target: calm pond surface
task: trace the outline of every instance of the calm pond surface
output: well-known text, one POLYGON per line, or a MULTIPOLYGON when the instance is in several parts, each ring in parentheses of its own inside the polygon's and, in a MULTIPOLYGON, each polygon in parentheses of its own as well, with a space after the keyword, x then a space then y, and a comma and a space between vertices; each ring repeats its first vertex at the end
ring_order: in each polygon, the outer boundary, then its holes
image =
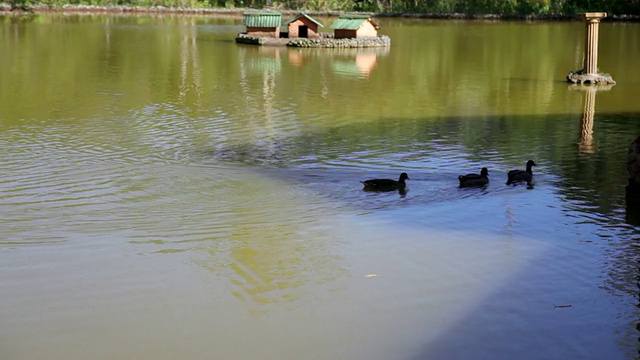
MULTIPOLYGON (((337 50, 265 48, 234 44, 234 36, 243 29, 241 17, 58 15, 0 16, 0 338, 0 359, 13 359, 549 359, 630 359, 638 355, 638 245, 640 216, 625 208, 627 145, 640 134, 640 24, 603 23, 600 28, 600 68, 619 82, 616 86, 595 92, 569 86, 564 80, 568 72, 582 67, 584 24, 577 22, 470 22, 378 18, 382 33, 393 38, 389 50, 337 50), (404 170, 410 175, 407 194, 364 192, 359 181, 375 177, 397 178, 404 170), (505 186, 507 171, 523 167, 528 159, 536 160, 534 188, 505 186), (457 175, 478 171, 488 166, 491 182, 486 188, 458 189, 457 175)), ((319 18, 327 30, 333 19, 319 18)))

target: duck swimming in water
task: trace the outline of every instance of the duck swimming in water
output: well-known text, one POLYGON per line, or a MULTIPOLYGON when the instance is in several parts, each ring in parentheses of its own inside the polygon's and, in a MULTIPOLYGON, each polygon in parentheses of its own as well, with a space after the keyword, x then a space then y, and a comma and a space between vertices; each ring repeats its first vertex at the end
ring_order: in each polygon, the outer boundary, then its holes
POLYGON ((459 187, 463 187, 482 186, 488 184, 489 180, 488 175, 488 169, 485 167, 481 169, 481 174, 474 174, 460 175, 458 178, 460 183, 459 187))
POLYGON ((406 187, 406 182, 404 181, 409 179, 408 174, 404 172, 400 175, 399 180, 385 179, 373 179, 361 181, 364 186, 364 190, 371 191, 392 191, 397 190, 404 191, 406 187))
POLYGON ((508 179, 506 183, 508 185, 515 184, 521 182, 525 182, 530 186, 533 179, 532 166, 537 166, 533 160, 528 160, 526 166, 526 170, 512 170, 508 172, 508 179))

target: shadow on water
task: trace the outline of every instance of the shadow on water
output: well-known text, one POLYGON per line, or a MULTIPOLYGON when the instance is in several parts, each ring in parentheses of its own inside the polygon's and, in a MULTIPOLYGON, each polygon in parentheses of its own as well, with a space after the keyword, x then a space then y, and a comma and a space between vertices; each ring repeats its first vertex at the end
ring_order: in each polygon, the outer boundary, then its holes
MULTIPOLYGON (((237 164, 251 168, 267 177, 301 188, 330 201, 338 209, 354 210, 361 214, 384 210, 409 210, 400 214, 416 225, 435 226, 413 214, 434 205, 461 203, 457 207, 488 200, 496 202, 512 194, 551 194, 558 199, 546 206, 558 207, 575 222, 594 225, 595 236, 601 238, 606 261, 603 271, 608 274, 602 286, 609 293, 637 296, 637 266, 639 257, 636 242, 640 234, 638 208, 626 206, 624 193, 626 148, 631 134, 640 133, 639 113, 599 113, 595 122, 593 114, 587 110, 579 120, 574 114, 539 116, 504 116, 412 119, 382 119, 364 124, 343 126, 304 136, 262 138, 259 142, 218 147, 214 150, 201 150, 193 154, 199 161, 237 164), (400 172, 408 172, 407 194, 363 192, 361 181, 373 177, 397 177, 400 172), (506 186, 507 171, 523 168, 527 159, 535 159, 539 166, 534 169, 535 187, 506 186), (478 188, 458 188, 457 175, 478 171, 485 166, 490 169, 489 185, 478 188)), ((504 283, 442 336, 430 342, 416 359, 448 357, 444 355, 459 354, 462 359, 473 353, 472 349, 460 347, 461 342, 495 344, 491 336, 513 336, 499 333, 521 316, 535 320, 517 327, 515 335, 548 331, 549 323, 566 328, 568 336, 558 340, 574 353, 581 353, 580 346, 599 341, 596 331, 583 333, 576 325, 584 326, 581 318, 594 309, 576 304, 570 308, 554 307, 575 296, 564 293, 547 299, 548 303, 522 314, 517 304, 503 300, 511 297, 510 289, 523 285, 504 283), (492 315, 505 312, 505 320, 496 322, 492 315), (585 335, 576 343, 575 334, 585 335), (570 319, 564 325, 557 319, 570 319)), ((554 255, 561 262, 548 265, 545 258, 532 264, 531 274, 540 273, 540 267, 552 279, 556 273, 566 273, 559 255, 554 255)), ((523 270, 511 278, 513 282, 531 281, 526 290, 534 293, 540 284, 523 270)), ((603 346, 601 354, 584 354, 596 358, 621 351, 603 346)), ((619 330, 627 333, 626 339, 634 338, 636 323, 619 330)), ((514 355, 519 350, 492 348, 482 353, 501 352, 514 355)), ((556 348, 544 352, 547 359, 560 358, 556 348)), ((521 344, 515 337, 499 344, 521 344)), ((539 351, 523 358, 538 359, 539 351)), ((630 345, 629 349, 637 349, 638 345, 630 345)))
POLYGON ((452 117, 413 119, 382 118, 368 123, 336 127, 312 134, 262 137, 253 142, 237 144, 219 144, 213 149, 202 149, 193 154, 199 161, 228 163, 251 167, 269 177, 307 188, 332 201, 340 208, 384 208, 403 205, 426 205, 477 196, 491 196, 513 190, 503 185, 508 171, 515 168, 523 168, 526 159, 534 159, 541 165, 534 170, 536 183, 554 185, 558 194, 572 202, 573 207, 589 213, 596 211, 608 215, 614 215, 623 205, 624 197, 621 191, 624 180, 624 169, 618 165, 624 158, 624 147, 618 146, 628 142, 628 134, 640 131, 636 113, 600 113, 596 123, 592 112, 587 111, 577 125, 575 115, 522 116, 452 117), (375 204, 381 199, 390 200, 389 196, 369 196, 361 191, 360 180, 373 177, 395 177, 403 171, 408 172, 412 180, 408 182, 409 193, 398 203, 375 204), (490 185, 482 191, 459 191, 456 180, 459 174, 478 171, 485 166, 490 169, 490 185))
POLYGON ((248 166, 273 178, 316 189, 322 195, 339 203, 351 204, 361 196, 352 194, 361 190, 360 180, 373 177, 397 177, 400 172, 408 172, 412 180, 408 182, 409 194, 406 201, 447 201, 477 193, 475 188, 468 192, 451 190, 457 187, 457 175, 478 171, 485 166, 490 170, 490 185, 483 193, 488 194, 510 191, 504 184, 508 170, 523 168, 527 159, 534 159, 541 165, 533 170, 537 183, 548 183, 557 187, 558 193, 570 199, 588 202, 608 215, 623 204, 624 168, 619 165, 624 158, 625 147, 618 145, 628 143, 628 133, 640 132, 637 113, 598 114, 598 122, 590 121, 587 131, 583 120, 577 128, 575 115, 466 117, 415 119, 380 119, 366 124, 342 126, 313 134, 263 137, 254 142, 238 144, 218 144, 215 148, 199 150, 191 154, 205 163, 210 161, 248 166))
MULTIPOLYGON (((640 349, 636 329, 640 327, 637 313, 626 318, 621 328, 611 324, 604 326, 607 310, 583 300, 592 296, 592 289, 574 285, 571 280, 563 276, 565 264, 551 260, 562 260, 561 256, 554 254, 545 254, 542 259, 537 260, 510 276, 509 280, 492 290, 490 295, 467 310, 461 318, 437 336, 429 338, 410 360, 443 359, 467 359, 472 358, 505 360, 512 359, 535 360, 539 359, 560 360, 570 358, 593 359, 635 359, 640 349), (566 289, 558 290, 548 285, 549 280, 566 285, 566 289), (554 333, 553 343, 543 346, 545 334, 554 333), (625 345, 620 347, 619 331, 622 331, 625 345)), ((640 255, 624 260, 635 263, 626 276, 637 276, 640 255)), ((609 309, 617 307, 620 312, 626 305, 604 302, 609 309)), ((638 291, 637 287, 629 289, 633 298, 638 299, 638 291)))
POLYGON ((628 201, 626 207, 626 222, 631 225, 638 227, 640 227, 640 204, 634 203, 628 201))

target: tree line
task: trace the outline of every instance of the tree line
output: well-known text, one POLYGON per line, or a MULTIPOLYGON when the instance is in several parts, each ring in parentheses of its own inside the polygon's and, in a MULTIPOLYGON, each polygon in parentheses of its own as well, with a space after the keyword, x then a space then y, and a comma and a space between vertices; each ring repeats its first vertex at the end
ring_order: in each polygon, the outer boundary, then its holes
POLYGON ((47 6, 72 5, 117 6, 137 6, 148 7, 155 6, 201 8, 240 8, 288 10, 331 11, 358 11, 382 13, 409 13, 422 14, 426 13, 449 14, 457 13, 468 14, 538 15, 552 14, 567 15, 590 11, 604 11, 610 14, 640 15, 640 0, 10 0, 11 7, 22 8, 26 6, 38 4, 47 6))

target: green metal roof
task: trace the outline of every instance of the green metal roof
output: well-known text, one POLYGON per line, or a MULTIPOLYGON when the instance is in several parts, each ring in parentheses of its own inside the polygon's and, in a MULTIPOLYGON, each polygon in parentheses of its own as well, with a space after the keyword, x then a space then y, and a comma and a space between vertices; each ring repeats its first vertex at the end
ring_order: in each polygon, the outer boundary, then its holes
POLYGON ((370 21, 377 30, 379 27, 369 16, 365 15, 342 15, 331 25, 330 29, 349 30, 356 30, 366 21, 370 21))
POLYGON ((282 20, 282 16, 280 13, 270 12, 244 12, 244 24, 248 27, 256 27, 271 28, 280 27, 282 20))
POLYGON ((285 26, 293 22, 302 17, 305 17, 310 20, 314 23, 321 27, 323 27, 325 26, 307 14, 303 12, 304 13, 301 13, 294 18, 284 23, 285 26))

